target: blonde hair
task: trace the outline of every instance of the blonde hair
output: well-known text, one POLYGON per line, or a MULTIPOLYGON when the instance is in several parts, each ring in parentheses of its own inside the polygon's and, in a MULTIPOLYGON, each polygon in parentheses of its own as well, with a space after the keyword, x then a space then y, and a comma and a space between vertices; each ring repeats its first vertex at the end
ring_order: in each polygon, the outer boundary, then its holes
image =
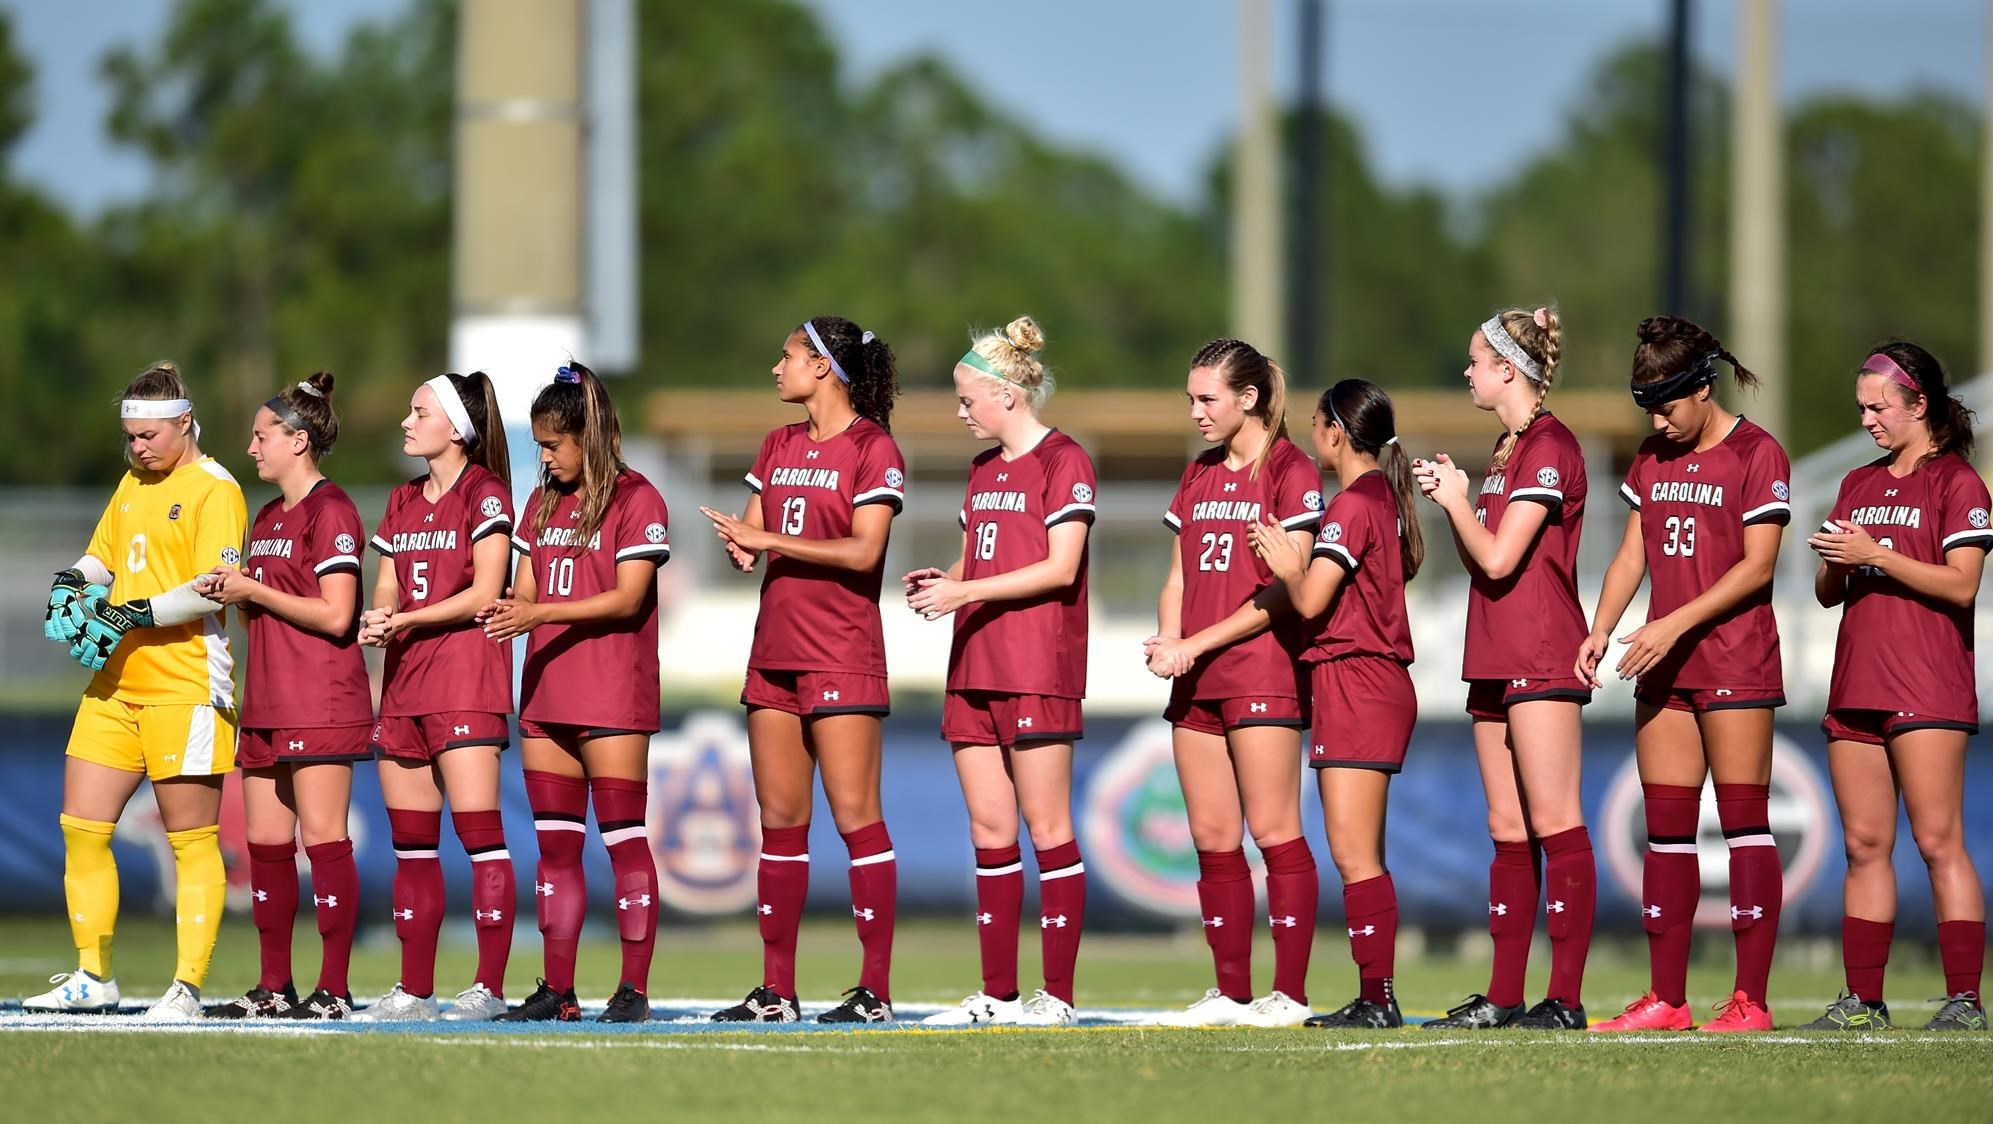
POLYGON ((1051 372, 1036 356, 1046 342, 1041 329, 1032 317, 1024 315, 1011 321, 1002 330, 978 333, 973 337, 971 349, 1000 373, 1000 377, 984 375, 993 385, 1007 385, 1025 392, 1034 414, 1052 394, 1056 384, 1051 372))
POLYGON ((178 399, 192 399, 182 373, 174 361, 162 359, 151 364, 129 383, 119 400, 171 401, 178 399))
POLYGON ((1535 391, 1536 403, 1529 417, 1520 428, 1508 434, 1496 451, 1490 466, 1491 473, 1503 470, 1522 434, 1544 411, 1544 401, 1556 380, 1561 351, 1561 322, 1555 305, 1548 305, 1541 309, 1545 317, 1544 326, 1537 326, 1535 311, 1513 308, 1502 311, 1495 317, 1513 341, 1541 366, 1541 380, 1528 380, 1535 391))

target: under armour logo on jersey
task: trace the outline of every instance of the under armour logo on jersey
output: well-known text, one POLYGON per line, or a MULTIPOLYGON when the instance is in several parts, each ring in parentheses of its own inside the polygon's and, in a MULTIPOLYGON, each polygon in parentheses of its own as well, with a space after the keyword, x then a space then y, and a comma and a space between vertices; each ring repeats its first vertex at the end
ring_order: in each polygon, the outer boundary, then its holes
POLYGON ((1225 922, 1224 917, 1220 916, 1219 917, 1203 918, 1202 923, 1205 927, 1216 928, 1222 928, 1225 922))
POLYGON ((1717 689, 1714 693, 1716 697, 1725 697, 1733 695, 1734 691, 1730 689, 1717 689))
POLYGON ((392 915, 395 920, 413 920, 415 916, 413 909, 396 909, 391 911, 392 915))
POLYGON ((633 898, 617 898, 617 906, 620 911, 626 911, 632 908, 649 908, 652 904, 652 897, 647 893, 640 893, 633 898))
POLYGON ((458 736, 468 736, 471 732, 470 726, 461 724, 453 726, 453 735, 458 736))
POLYGON ((496 922, 502 920, 502 910, 495 909, 490 911, 480 910, 474 910, 474 919, 478 921, 491 921, 496 922))
POLYGON ((1041 929, 1047 929, 1055 927, 1064 928, 1068 926, 1069 918, 1062 914, 1054 917, 1050 917, 1041 915, 1041 929))
POLYGON ((288 742, 288 749, 293 752, 302 752, 305 748, 305 742, 302 740, 292 740, 288 742))
POLYGON ((1488 906, 1488 910, 1491 915, 1500 916, 1504 916, 1509 912, 1509 907, 1504 903, 1489 902, 1488 906))
POLYGON ((1550 913, 1561 913, 1566 911, 1566 903, 1560 900, 1548 902, 1546 907, 1550 913))
POLYGON ((987 912, 983 912, 975 915, 976 922, 980 925, 988 925, 993 923, 993 915, 987 912))
POLYGON ((840 692, 836 690, 826 690, 821 693, 821 701, 840 701, 840 692))
POLYGON ((536 881, 534 884, 534 889, 537 896, 552 897, 556 891, 553 883, 549 882, 542 882, 536 881))
POLYGON ((1223 490, 1226 492, 1236 492, 1238 488, 1238 484, 1235 482, 1228 482, 1223 485, 1223 490))
POLYGON ((1528 684, 1528 680, 1524 678, 1517 678, 1510 681, 1511 688, 1526 688, 1528 684))
POLYGON ((1662 916, 1662 908, 1658 905, 1644 905, 1642 908, 1643 916, 1650 918, 1658 918, 1662 916))
POLYGON ((1684 471, 1688 473, 1699 473, 1700 465, 1695 463, 1691 463, 1685 467, 1684 471))
POLYGON ((1754 905, 1744 909, 1733 905, 1730 909, 1732 920, 1738 920, 1748 917, 1754 920, 1762 919, 1764 912, 1763 907, 1754 905))
POLYGON ((772 905, 764 904, 759 904, 757 908, 758 914, 764 916, 773 914, 774 910, 772 905))
POLYGON ((812 449, 806 452, 806 459, 817 459, 819 455, 819 450, 812 449))
POLYGON ((1887 497, 1893 497, 1899 494, 1899 489, 1886 489, 1884 495, 1887 497))
POLYGON ((875 919, 876 914, 874 910, 870 908, 861 908, 854 906, 852 912, 854 918, 869 922, 875 919))
POLYGON ((1254 702, 1249 704, 1249 710, 1254 713, 1264 713, 1269 711, 1269 704, 1262 702, 1254 702))
POLYGON ((1020 729, 1032 728, 1033 724, 1033 718, 1028 716, 1022 717, 1016 719, 1016 727, 1020 729))
POLYGON ((253 900, 257 902, 266 902, 269 898, 269 894, 267 890, 257 889, 252 891, 253 900))
POLYGON ((1352 927, 1347 929, 1348 937, 1353 938, 1374 936, 1376 932, 1375 925, 1366 925, 1360 929, 1352 927))
POLYGON ((435 514, 432 512, 425 515, 423 522, 426 524, 435 522, 435 514))
POLYGON ((997 473, 996 479, 999 483, 1003 482, 1007 482, 1009 473, 997 473))
POLYGON ((331 895, 321 896, 314 894, 313 901, 315 906, 323 906, 335 908, 340 904, 336 895, 331 895))
POLYGON ((283 522, 277 522, 273 524, 273 530, 280 531, 283 529, 283 522))
POLYGON ((1269 923, 1271 927, 1284 927, 1293 928, 1298 926, 1298 919, 1291 915, 1275 916, 1269 915, 1269 923))

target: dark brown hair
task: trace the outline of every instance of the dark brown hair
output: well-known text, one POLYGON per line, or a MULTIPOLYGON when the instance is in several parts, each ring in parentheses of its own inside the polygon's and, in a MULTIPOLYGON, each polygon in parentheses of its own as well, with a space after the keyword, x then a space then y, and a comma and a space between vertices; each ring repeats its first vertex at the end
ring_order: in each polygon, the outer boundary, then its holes
POLYGON ((474 371, 467 376, 449 372, 445 376, 457 393, 477 434, 464 444, 468 460, 495 474, 511 488, 509 452, 495 386, 490 378, 482 371, 474 371))
POLYGON ((1920 399, 1927 403, 1925 419, 1933 446, 1923 460, 1954 453, 1970 459, 1974 448, 1974 414, 1952 391, 1941 361, 1921 345, 1903 339, 1890 339, 1871 348, 1866 358, 1883 354, 1919 384, 1915 394, 1895 380, 1889 379, 1892 388, 1905 405, 1914 407, 1920 399))
POLYGON ((1396 441, 1395 411, 1389 395, 1375 384, 1363 379, 1344 379, 1322 393, 1316 411, 1341 427, 1355 452, 1376 457, 1392 487, 1398 505, 1401 557, 1405 581, 1414 577, 1422 565, 1424 554, 1423 538, 1417 515, 1417 501, 1420 493, 1411 470, 1410 457, 1396 441))
POLYGON ((1638 345, 1633 358, 1631 383, 1639 385, 1660 381, 1687 368, 1701 356, 1712 352, 1732 367, 1734 379, 1739 387, 1754 388, 1759 384, 1758 378, 1746 368, 1708 331, 1690 320, 1672 315, 1644 319, 1637 328, 1638 345))
POLYGON ((1256 402, 1248 415, 1260 420, 1268 430, 1269 439, 1261 451, 1254 467, 1254 476, 1268 461, 1276 440, 1287 437, 1286 414, 1286 382, 1284 373, 1278 365, 1251 345, 1236 339, 1223 338, 1209 341, 1193 357, 1190 368, 1209 367, 1217 371, 1234 394, 1242 395, 1250 388, 1258 391, 1256 402))
POLYGON ((273 399, 282 403, 303 425, 302 429, 295 429, 282 414, 278 414, 279 424, 288 432, 302 432, 308 437, 311 455, 316 459, 330 452, 339 435, 339 419, 331 401, 335 380, 331 372, 320 370, 301 383, 290 385, 273 399))
MULTIPOLYGON (((826 315, 811 318, 807 323, 814 328, 837 365, 849 376, 848 392, 854 411, 890 433, 890 416, 900 389, 897 383, 895 357, 890 347, 875 335, 869 341, 858 325, 844 318, 826 315)), ((803 325, 799 324, 793 331, 801 335, 803 344, 814 355, 820 354, 803 325)))
MULTIPOLYGON (((582 478, 574 488, 580 495, 576 518, 575 553, 587 549, 604 521, 617 479, 625 467, 620 454, 620 419, 603 383, 587 366, 571 361, 561 370, 572 373, 577 381, 556 381, 539 391, 531 407, 531 422, 576 439, 582 450, 582 478)), ((532 537, 535 541, 551 520, 563 493, 543 465, 540 474, 541 495, 532 516, 532 537)))

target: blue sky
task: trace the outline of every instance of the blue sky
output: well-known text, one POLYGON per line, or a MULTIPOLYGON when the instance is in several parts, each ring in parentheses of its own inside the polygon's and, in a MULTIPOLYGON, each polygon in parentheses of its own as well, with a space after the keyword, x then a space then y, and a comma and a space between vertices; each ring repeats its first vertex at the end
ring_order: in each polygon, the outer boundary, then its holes
MULTIPOLYGON (((1147 186, 1182 202, 1196 197, 1205 168, 1236 112, 1237 54, 1232 0, 807 0, 842 46, 849 79, 860 80, 914 52, 933 51, 950 60, 994 103, 1067 144, 1102 152, 1147 186)), ((1666 7, 1662 0, 1329 0, 1328 94, 1357 119, 1379 174, 1392 183, 1425 182, 1462 194, 1502 179, 1520 154, 1553 141, 1599 55, 1630 39, 1658 34, 1666 7)), ((144 190, 145 163, 104 143, 101 125, 107 104, 95 62, 115 42, 151 39, 163 28, 172 0, 0 0, 38 73, 39 120, 11 158, 14 168, 83 213, 144 190)), ((1981 0, 1788 0, 1783 6, 1781 85, 1790 99, 1842 88, 1891 97, 1919 87, 1936 87, 1979 102, 1984 97, 1989 5, 1981 0)), ((399 9, 404 0, 288 0, 308 45, 326 50, 352 23, 399 9)), ((1697 0, 1695 51, 1708 66, 1730 69, 1737 19, 1734 0, 1697 0)), ((1281 16, 1276 81, 1292 86, 1292 0, 1275 0, 1281 16)))

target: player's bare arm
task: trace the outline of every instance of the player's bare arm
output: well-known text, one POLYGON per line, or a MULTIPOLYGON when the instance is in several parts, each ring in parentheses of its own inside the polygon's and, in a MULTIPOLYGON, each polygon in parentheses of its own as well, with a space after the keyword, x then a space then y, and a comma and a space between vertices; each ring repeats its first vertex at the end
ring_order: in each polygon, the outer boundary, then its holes
POLYGON ((1048 553, 1045 559, 999 574, 964 582, 960 580, 960 560, 946 573, 936 573, 919 578, 918 589, 909 594, 909 605, 930 620, 948 615, 969 604, 1029 599, 1071 587, 1079 578, 1089 526, 1086 522, 1070 521, 1053 526, 1048 533, 1048 553))
POLYGON ((1772 582, 1784 524, 1768 523, 1747 526, 1744 530, 1744 557, 1700 595, 1660 619, 1647 624, 1618 639, 1628 649, 1617 664, 1621 678, 1636 678, 1664 658, 1683 634, 1734 609, 1772 582))

